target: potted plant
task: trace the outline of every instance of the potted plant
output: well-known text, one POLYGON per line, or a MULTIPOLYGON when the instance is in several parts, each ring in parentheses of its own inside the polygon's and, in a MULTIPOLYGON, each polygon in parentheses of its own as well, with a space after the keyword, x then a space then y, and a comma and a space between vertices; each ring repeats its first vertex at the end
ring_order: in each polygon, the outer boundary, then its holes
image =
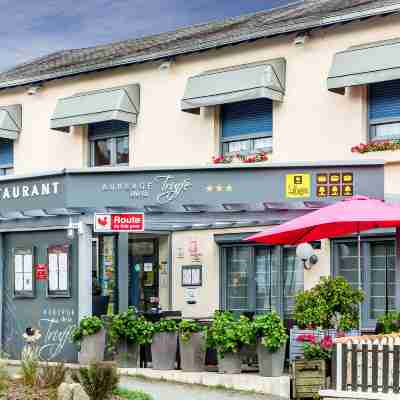
POLYGON ((109 302, 109 296, 105 295, 102 295, 102 292, 101 287, 99 283, 96 279, 94 279, 92 285, 92 315, 95 316, 99 317, 99 318, 104 315, 107 315, 109 302))
POLYGON ((217 350, 218 358, 218 364, 219 372, 235 374, 241 372, 241 365, 242 363, 240 351, 243 346, 253 344, 255 339, 253 327, 249 318, 242 315, 237 321, 230 311, 215 311, 213 321, 207 332, 207 344, 217 350))
POLYGON ((180 352, 181 360, 181 367, 183 371, 194 372, 200 372, 205 370, 205 359, 206 355, 204 331, 204 327, 198 322, 194 320, 182 320, 179 325, 180 352))
POLYGON ((400 332, 400 313, 392 311, 388 312, 383 315, 379 317, 376 326, 376 334, 388 334, 396 332, 400 332))
POLYGON ((162 319, 153 325, 153 334, 151 346, 152 362, 153 369, 160 370, 172 370, 175 368, 178 340, 177 325, 176 320, 162 319))
POLYGON ((102 320, 95 316, 89 316, 82 319, 79 324, 74 330, 72 334, 73 342, 78 344, 80 348, 79 355, 79 362, 82 364, 87 364, 94 362, 103 361, 104 357, 105 345, 106 338, 105 331, 102 320))
POLYGON ((303 358, 303 350, 301 345, 299 345, 296 339, 299 335, 306 334, 315 334, 321 336, 330 335, 333 339, 339 334, 346 332, 347 335, 359 336, 359 306, 364 299, 364 293, 360 290, 353 288, 351 284, 343 277, 323 277, 318 284, 309 290, 297 294, 295 300, 295 304, 293 316, 296 324, 291 330, 290 335, 290 359, 303 358))
POLYGON ((111 320, 108 331, 110 344, 111 349, 115 351, 116 359, 120 367, 129 368, 136 368, 138 361, 140 345, 151 343, 152 333, 152 324, 143 317, 136 314, 133 308, 129 308, 126 312, 114 315, 111 320))
POLYGON ((298 335, 297 340, 303 346, 304 359, 297 359, 292 362, 292 369, 294 393, 294 397, 306 397, 313 398, 318 395, 319 391, 326 387, 326 380, 329 373, 330 364, 334 343, 332 338, 327 335, 323 337, 311 334, 298 335))
POLYGON ((283 323, 279 315, 274 310, 270 313, 258 316, 254 319, 253 323, 257 340, 257 352, 260 374, 261 376, 270 377, 282 376, 284 365, 286 344, 288 337, 283 323))

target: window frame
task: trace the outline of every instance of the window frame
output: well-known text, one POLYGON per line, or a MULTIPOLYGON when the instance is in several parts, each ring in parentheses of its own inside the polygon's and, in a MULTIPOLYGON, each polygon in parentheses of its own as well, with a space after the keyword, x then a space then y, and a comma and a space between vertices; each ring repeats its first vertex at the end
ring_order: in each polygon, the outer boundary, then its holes
MULTIPOLYGON (((362 305, 362 324, 361 329, 366 331, 375 330, 377 319, 370 318, 370 306, 371 298, 370 293, 371 253, 371 243, 396 242, 396 238, 394 234, 389 235, 380 235, 364 237, 361 237, 361 256, 365 261, 365 265, 364 269, 366 273, 362 278, 362 288, 366 295, 366 299, 362 305)), ((342 244, 357 243, 357 238, 355 237, 336 239, 331 241, 331 275, 335 277, 339 276, 339 245, 342 244)), ((395 294, 395 300, 396 308, 400 308, 400 272, 395 266, 396 285, 395 294)), ((396 244, 395 245, 395 260, 396 258, 396 244)))
MULTIPOLYGON (((243 141, 250 141, 250 151, 242 151, 238 154, 244 155, 248 155, 255 154, 254 146, 254 142, 256 139, 273 138, 274 114, 274 102, 275 101, 271 100, 272 104, 272 130, 255 133, 246 134, 242 134, 229 137, 223 137, 223 121, 222 123, 223 108, 225 104, 220 105, 217 110, 219 131, 219 153, 224 156, 231 154, 236 154, 239 152, 229 152, 225 151, 226 146, 230 143, 234 142, 243 141)), ((264 151, 268 153, 272 153, 273 147, 272 142, 270 147, 260 149, 257 151, 264 151)))
MULTIPOLYGON (((72 249, 71 245, 67 244, 51 244, 47 246, 47 263, 48 269, 46 287, 46 294, 48 298, 71 298, 71 271, 72 249), (67 290, 50 290, 50 254, 56 253, 50 251, 53 247, 56 248, 64 247, 66 251, 67 257, 67 290)), ((58 272, 59 274, 59 269, 58 272)))
POLYGON ((89 167, 108 167, 125 166, 129 166, 130 152, 130 133, 131 127, 128 123, 128 133, 122 132, 112 132, 93 134, 89 135, 89 126, 88 129, 89 155, 89 167), (111 145, 110 164, 94 166, 95 156, 95 142, 98 140, 111 140, 111 145), (128 163, 117 163, 117 138, 128 138, 128 163))
POLYGON ((4 176, 13 174, 13 170, 11 173, 8 173, 6 172, 14 169, 14 165, 12 164, 0 164, 0 176, 4 176))
POLYGON ((375 118, 370 118, 370 113, 371 103, 370 99, 371 91, 371 85, 373 84, 368 84, 366 89, 367 105, 367 118, 368 132, 367 136, 368 142, 371 142, 383 140, 396 140, 400 139, 400 135, 393 137, 386 137, 376 138, 376 127, 379 125, 388 125, 394 123, 400 123, 400 115, 397 117, 375 118))
MULTIPOLYGON (((36 250, 35 245, 31 247, 19 247, 13 248, 11 252, 12 262, 12 291, 14 299, 23 299, 27 298, 31 299, 36 297, 36 275, 35 271, 36 259, 36 250), (29 290, 16 291, 15 284, 16 271, 15 264, 15 256, 21 252, 23 255, 27 254, 31 254, 32 258, 32 290, 28 291, 29 290)), ((24 276, 24 268, 22 273, 24 276)))
MULTIPOLYGON (((263 244, 255 243, 240 243, 236 242, 226 243, 219 243, 220 287, 220 307, 225 310, 228 304, 228 289, 227 285, 228 281, 228 268, 227 249, 235 247, 246 247, 250 248, 250 264, 248 270, 248 290, 248 302, 249 306, 247 311, 257 313, 256 292, 256 283, 255 279, 256 275, 255 257, 257 248, 268 248, 271 252, 271 257, 275 258, 276 262, 279 267, 279 282, 277 292, 278 301, 277 308, 274 310, 284 319, 291 319, 290 315, 286 314, 284 298, 284 285, 285 281, 283 264, 284 258, 284 248, 289 248, 292 246, 267 246, 263 244)), ((304 278, 303 280, 303 291, 304 289, 304 278)))

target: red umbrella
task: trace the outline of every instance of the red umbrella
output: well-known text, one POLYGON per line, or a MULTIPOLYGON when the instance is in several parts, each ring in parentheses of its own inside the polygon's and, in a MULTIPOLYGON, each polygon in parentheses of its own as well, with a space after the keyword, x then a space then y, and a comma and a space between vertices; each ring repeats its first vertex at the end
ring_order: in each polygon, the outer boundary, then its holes
POLYGON ((364 196, 355 196, 346 200, 335 203, 312 212, 267 230, 251 236, 245 239, 247 241, 254 241, 267 244, 284 244, 295 245, 316 240, 342 236, 377 228, 400 227, 400 207, 385 203, 380 200, 370 199, 364 196))
MULTIPOLYGON (((400 227, 400 207, 398 206, 387 204, 380 200, 370 199, 364 196, 355 196, 346 200, 338 202, 302 216, 267 230, 251 236, 245 239, 247 241, 253 241, 273 245, 284 244, 295 245, 316 240, 342 236, 378 228, 400 227)), ((358 235, 358 275, 359 287, 361 290, 361 244, 360 235, 358 235)))

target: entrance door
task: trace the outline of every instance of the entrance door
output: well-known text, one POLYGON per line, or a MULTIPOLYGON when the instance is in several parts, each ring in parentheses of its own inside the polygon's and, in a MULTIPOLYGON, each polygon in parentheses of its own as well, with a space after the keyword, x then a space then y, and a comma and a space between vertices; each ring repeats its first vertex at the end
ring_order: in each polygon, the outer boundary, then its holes
POLYGON ((133 306, 142 311, 149 311, 154 305, 154 300, 158 299, 159 293, 158 270, 158 243, 157 239, 129 239, 129 305, 133 306))

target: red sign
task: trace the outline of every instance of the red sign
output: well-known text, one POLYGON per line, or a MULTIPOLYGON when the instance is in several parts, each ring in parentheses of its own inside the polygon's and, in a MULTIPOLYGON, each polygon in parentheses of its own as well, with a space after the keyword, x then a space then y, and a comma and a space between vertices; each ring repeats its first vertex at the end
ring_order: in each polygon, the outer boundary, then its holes
POLYGON ((39 280, 46 280, 48 276, 47 264, 38 264, 35 266, 36 272, 36 279, 39 280))
POLYGON ((119 213, 117 214, 95 214, 94 228, 96 232, 144 232, 144 213, 119 213))

